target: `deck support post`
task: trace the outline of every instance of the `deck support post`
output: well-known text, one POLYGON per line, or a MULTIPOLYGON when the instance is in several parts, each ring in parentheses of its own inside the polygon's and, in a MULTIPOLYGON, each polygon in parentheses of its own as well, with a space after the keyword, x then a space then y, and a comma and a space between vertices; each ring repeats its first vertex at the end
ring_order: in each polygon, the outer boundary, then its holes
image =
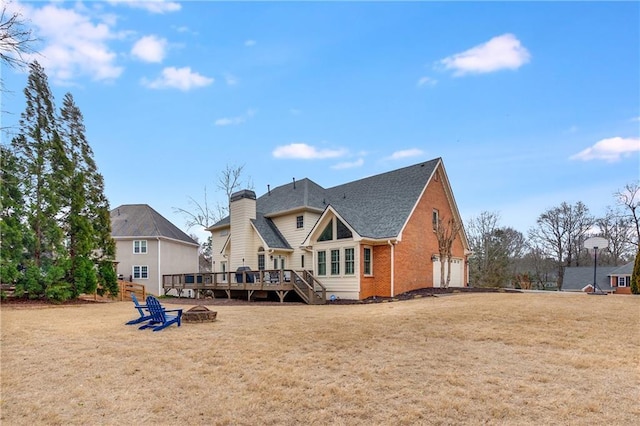
POLYGON ((280 299, 280 302, 283 303, 284 299, 288 293, 289 292, 288 290, 284 291, 280 290, 281 291, 276 291, 276 292, 280 299))
POLYGON ((253 294, 255 290, 248 290, 248 296, 247 301, 251 301, 251 297, 253 294))
POLYGON ((228 297, 228 299, 231 299, 231 291, 227 289, 223 290, 225 291, 228 297))

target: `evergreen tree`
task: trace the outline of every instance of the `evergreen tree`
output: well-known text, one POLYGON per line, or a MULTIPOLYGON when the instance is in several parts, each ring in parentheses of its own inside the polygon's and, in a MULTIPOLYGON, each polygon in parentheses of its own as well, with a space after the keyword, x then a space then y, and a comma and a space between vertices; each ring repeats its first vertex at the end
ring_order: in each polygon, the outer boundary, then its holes
POLYGON ((634 265, 634 268, 632 272, 631 281, 631 290, 632 294, 640 294, 640 248, 636 254, 634 265))
POLYGON ((58 277, 59 273, 50 273, 51 268, 57 269, 66 262, 66 249, 64 245, 64 234, 61 227, 61 209, 63 205, 62 190, 64 183, 62 176, 68 168, 68 161, 63 143, 59 136, 53 96, 49 88, 48 80, 43 68, 36 61, 30 65, 28 81, 24 92, 26 99, 26 107, 21 116, 19 133, 12 141, 12 146, 19 164, 19 179, 22 185, 26 218, 33 237, 27 247, 28 261, 34 268, 39 269, 39 273, 30 273, 29 288, 29 297, 38 297, 44 294, 49 286, 65 284, 58 277))
POLYGON ((66 144, 71 166, 67 174, 71 180, 66 195, 69 206, 67 221, 67 229, 71 267, 68 275, 75 295, 95 291, 98 278, 105 289, 111 294, 117 294, 117 277, 110 275, 104 267, 106 263, 113 269, 112 261, 115 256, 115 244, 111 236, 109 209, 109 204, 104 194, 104 183, 93 158, 93 152, 86 138, 86 132, 81 111, 75 103, 72 94, 66 93, 61 110, 61 134, 66 144), (100 264, 98 268, 94 268, 94 261, 100 264))
POLYGON ((23 222, 24 215, 23 206, 24 202, 20 186, 18 162, 16 157, 8 147, 0 146, 0 256, 0 280, 4 283, 15 283, 19 276, 19 272, 22 268, 28 239, 30 235, 27 228, 23 222))

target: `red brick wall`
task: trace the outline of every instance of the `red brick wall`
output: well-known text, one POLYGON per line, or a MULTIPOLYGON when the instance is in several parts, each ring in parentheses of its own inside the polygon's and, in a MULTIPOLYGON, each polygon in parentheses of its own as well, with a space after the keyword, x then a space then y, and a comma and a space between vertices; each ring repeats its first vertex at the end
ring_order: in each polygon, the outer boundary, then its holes
MULTIPOLYGON (((442 223, 446 223, 448 219, 452 217, 452 212, 447 199, 442 178, 431 180, 403 232, 401 241, 395 247, 395 294, 401 293, 415 289, 433 286, 433 264, 431 260, 432 255, 438 254, 438 242, 432 224, 432 213, 434 208, 438 210, 442 223)), ((452 249, 452 257, 464 258, 464 248, 459 235, 454 242, 452 249)), ((464 278, 466 276, 467 265, 465 264, 464 278)), ((438 175, 442 168, 438 167, 438 175)))
POLYGON ((365 276, 362 272, 364 269, 364 247, 360 247, 360 269, 361 273, 360 280, 361 284, 360 299, 365 299, 372 296, 381 296, 388 297, 391 293, 390 287, 391 283, 391 279, 390 246, 386 245, 372 247, 372 252, 373 262, 372 266, 373 270, 373 276, 365 276))

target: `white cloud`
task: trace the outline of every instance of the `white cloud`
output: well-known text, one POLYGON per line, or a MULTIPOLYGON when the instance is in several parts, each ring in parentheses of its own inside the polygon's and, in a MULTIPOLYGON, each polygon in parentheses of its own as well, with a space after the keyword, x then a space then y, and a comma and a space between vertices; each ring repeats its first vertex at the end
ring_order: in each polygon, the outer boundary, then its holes
POLYGON ((529 52, 513 34, 505 34, 493 38, 487 42, 460 53, 455 54, 441 60, 440 64, 444 65, 445 69, 453 70, 455 76, 460 76, 471 73, 485 73, 497 71, 504 69, 510 69, 514 70, 529 62, 531 56, 529 52))
POLYGON ((181 10, 181 6, 178 2, 159 0, 136 0, 132 1, 128 0, 110 0, 111 4, 125 5, 134 8, 142 9, 155 14, 162 14, 170 12, 175 12, 181 10))
POLYGON ((356 160, 351 162, 344 162, 331 166, 332 169, 340 170, 345 169, 360 167, 364 164, 364 158, 360 158, 356 160))
POLYGON ((240 116, 232 117, 228 117, 222 118, 215 120, 214 125, 219 126, 239 125, 245 122, 256 114, 256 110, 252 109, 248 109, 246 113, 240 116))
POLYGON ((290 159, 323 159, 340 157, 346 154, 346 150, 341 148, 337 149, 320 149, 305 143, 294 143, 276 147, 272 153, 275 158, 290 159))
POLYGON ((636 117, 635 117, 630 120, 633 122, 640 122, 640 116, 636 117))
POLYGON ((618 161, 622 158, 630 155, 635 152, 640 152, 640 138, 632 138, 612 137, 614 138, 603 139, 599 141, 592 146, 570 157, 571 160, 578 160, 587 161, 597 159, 609 162, 614 162, 618 161))
POLYGON ((131 49, 131 53, 137 58, 145 62, 160 63, 164 59, 166 52, 167 40, 163 38, 159 38, 153 35, 143 37, 137 41, 131 49))
POLYGON ((296 116, 301 114, 302 112, 301 110, 294 108, 292 108, 289 110, 290 114, 295 115, 296 115, 296 116))
POLYGON ((195 72, 192 72, 190 67, 177 68, 173 67, 168 67, 163 70, 161 76, 155 80, 151 81, 143 79, 142 84, 152 89, 175 88, 183 91, 187 91, 195 88, 208 86, 214 82, 214 78, 209 78, 195 72))
POLYGON ((434 86, 435 84, 436 86, 437 80, 431 78, 426 76, 424 76, 419 79, 417 83, 417 87, 434 86))
POLYGON ((254 40, 249 39, 244 42, 244 45, 247 47, 251 47, 256 45, 258 43, 254 40))
POLYGON ((87 15, 83 14, 82 7, 77 10, 63 8, 61 3, 52 3, 39 8, 34 8, 29 5, 23 5, 22 13, 25 18, 29 20, 34 29, 34 36, 41 40, 45 40, 44 46, 38 49, 39 53, 25 56, 28 61, 37 60, 46 70, 49 76, 55 81, 62 84, 71 84, 73 79, 81 75, 90 76, 95 80, 111 80, 120 76, 123 71, 122 67, 116 65, 117 55, 107 45, 108 40, 122 38, 123 34, 115 33, 111 30, 112 20, 97 22, 87 15))
POLYGON ((388 156, 389 159, 394 160, 402 159, 406 158, 419 156, 424 154, 424 150, 423 152, 422 150, 415 148, 412 149, 402 150, 394 152, 389 158, 388 156))

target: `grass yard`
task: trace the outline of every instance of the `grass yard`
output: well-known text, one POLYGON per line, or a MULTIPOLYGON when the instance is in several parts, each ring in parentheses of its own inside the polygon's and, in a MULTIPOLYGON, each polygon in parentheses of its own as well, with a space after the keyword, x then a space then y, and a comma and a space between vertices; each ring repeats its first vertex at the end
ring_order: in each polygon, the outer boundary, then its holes
POLYGON ((496 424, 638 424, 640 393, 640 298, 629 296, 594 296, 552 293, 548 294, 465 294, 381 304, 328 306, 276 305, 212 306, 219 313, 217 322, 174 326, 156 333, 123 324, 138 315, 129 302, 56 307, 25 308, 1 305, 1 380, 0 421, 3 425, 78 424, 245 425, 294 424, 331 425, 496 424))

